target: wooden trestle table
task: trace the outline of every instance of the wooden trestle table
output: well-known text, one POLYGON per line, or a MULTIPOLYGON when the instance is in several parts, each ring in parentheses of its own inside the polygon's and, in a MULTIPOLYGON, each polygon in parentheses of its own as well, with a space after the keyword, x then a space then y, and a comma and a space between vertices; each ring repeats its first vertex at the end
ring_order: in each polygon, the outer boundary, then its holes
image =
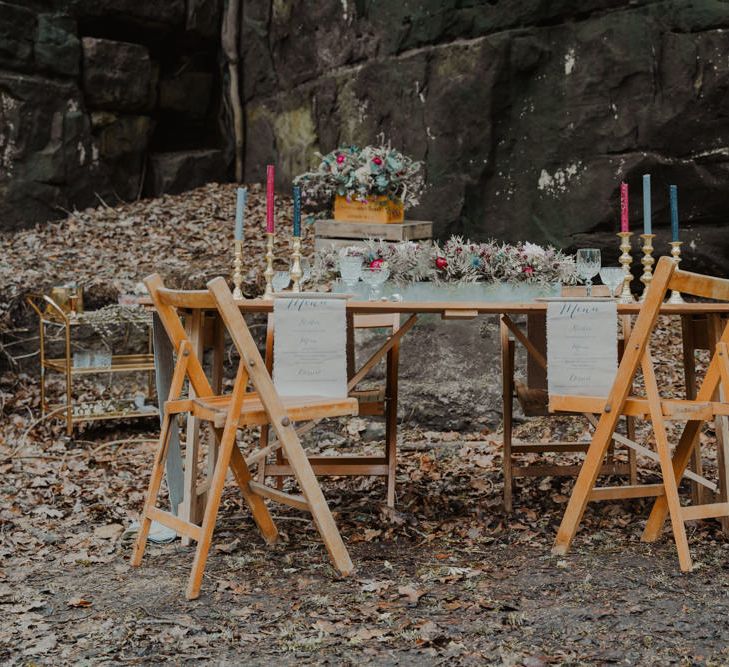
MULTIPOLYGON (((445 320, 466 320, 488 315, 511 316, 546 314, 547 303, 543 301, 518 303, 504 302, 470 302, 448 301, 428 302, 352 301, 347 302, 347 314, 350 320, 356 315, 391 313, 409 316, 395 335, 389 337, 354 375, 362 379, 413 326, 418 315, 438 315, 445 320)), ((683 364, 688 397, 692 398, 695 390, 695 350, 713 348, 721 331, 721 321, 729 316, 729 303, 697 303, 671 304, 665 303, 660 314, 681 317, 683 340, 683 364)), ((191 417, 187 424, 184 467, 179 446, 171 447, 168 459, 167 480, 171 502, 184 519, 199 520, 205 502, 206 484, 198 485, 199 425, 191 417)), ((200 359, 206 348, 213 348, 213 389, 219 392, 222 385, 224 352, 223 343, 223 329, 216 316, 217 311, 211 296, 205 291, 199 291, 194 308, 183 312, 189 337, 200 359)), ((158 392, 161 402, 165 399, 172 370, 173 356, 166 336, 155 319, 158 332, 155 336, 155 353, 157 362, 158 392)), ((273 313, 273 300, 240 300, 239 306, 243 313, 273 313)), ((719 446, 719 497, 724 501, 727 497, 727 482, 729 478, 729 461, 721 455, 723 447, 719 446)), ((630 327, 631 317, 638 314, 641 303, 618 304, 618 313, 625 327, 630 327)), ((717 420, 716 432, 719 443, 729 442, 729 430, 724 420, 717 420)), ((528 349, 531 341, 514 326, 511 330, 528 349)), ((700 456, 695 456, 693 464, 694 471, 701 475, 700 456)), ((705 491, 694 483, 692 493, 697 495, 705 491)), ((207 459, 209 467, 214 460, 214 454, 207 459)))

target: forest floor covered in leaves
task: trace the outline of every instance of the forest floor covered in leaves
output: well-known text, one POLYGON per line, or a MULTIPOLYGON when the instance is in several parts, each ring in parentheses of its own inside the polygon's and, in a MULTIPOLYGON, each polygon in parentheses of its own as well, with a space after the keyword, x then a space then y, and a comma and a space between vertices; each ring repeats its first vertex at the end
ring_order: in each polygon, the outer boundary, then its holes
MULTIPOLYGON (((139 664, 209 662, 220 664, 486 664, 535 666, 553 664, 729 664, 726 619, 729 612, 729 543, 714 522, 689 523, 689 537, 697 567, 691 574, 681 574, 669 531, 656 545, 638 541, 649 506, 643 501, 591 505, 571 553, 555 558, 549 552, 573 482, 552 477, 521 482, 512 515, 503 512, 500 435, 495 433, 424 432, 412 426, 401 427, 397 507, 392 511, 384 505, 384 482, 371 478, 324 480, 323 486, 357 570, 349 578, 338 578, 308 517, 277 505, 272 507, 283 539, 269 548, 261 540, 234 484, 227 487, 200 598, 189 603, 183 596, 194 551, 179 544, 150 545, 141 568, 130 568, 131 541, 121 535, 141 509, 156 437, 133 424, 93 428, 67 440, 59 424, 43 423, 26 437, 28 411, 38 403, 37 390, 29 379, 4 375, 2 385, 4 423, 0 440, 0 660, 7 664, 139 664)), ((365 440, 365 420, 321 425, 309 439, 308 449, 374 451, 381 443, 365 440)), ((520 426, 519 436, 549 438, 564 430, 579 436, 583 427, 572 420, 535 421, 520 426)), ((640 468, 643 481, 655 480, 653 470, 640 468)))
MULTIPOLYGON (((0 660, 5 664, 142 664, 210 662, 216 664, 452 664, 456 665, 729 664, 729 542, 715 521, 687 524, 696 569, 682 575, 669 531, 654 545, 639 542, 650 504, 644 501, 592 504, 570 554, 555 558, 549 552, 573 484, 569 479, 548 478, 519 480, 514 512, 507 516, 502 507, 501 436, 497 426, 477 432, 424 431, 411 422, 401 424, 396 509, 385 507, 383 481, 370 478, 324 479, 322 484, 356 568, 349 578, 338 578, 308 517, 280 506, 272 506, 283 540, 270 548, 260 539, 234 485, 227 486, 200 598, 189 603, 183 596, 194 550, 179 544, 150 545, 141 568, 130 568, 131 541, 122 535, 142 506, 157 435, 150 422, 123 422, 82 429, 69 439, 57 420, 38 421, 39 397, 35 357, 22 358, 34 345, 22 305, 23 294, 73 279, 86 285, 90 304, 106 304, 155 269, 177 284, 200 288, 207 278, 222 273, 219 248, 230 244, 234 187, 211 185, 186 195, 78 213, 68 219, 0 239, 0 323, 5 358, 18 357, 18 364, 0 372, 0 660)), ((361 419, 321 424, 306 441, 309 451, 374 451, 383 447, 361 419)), ((681 393, 678 327, 663 320, 655 350, 669 360, 658 367, 662 389, 681 393)), ((578 419, 538 419, 521 423, 517 435, 521 439, 587 438, 589 433, 578 419)), ((246 259, 247 293, 260 289, 262 195, 254 189, 250 205, 257 227, 248 235, 255 252, 246 259)), ((701 436, 706 475, 715 475, 715 438, 709 429, 701 436)), ((640 481, 656 481, 655 469, 641 460, 640 481)), ((82 390, 91 396, 100 388, 90 382, 82 390)), ((250 434, 240 446, 253 447, 250 434)), ((56 378, 51 392, 63 391, 56 378)))

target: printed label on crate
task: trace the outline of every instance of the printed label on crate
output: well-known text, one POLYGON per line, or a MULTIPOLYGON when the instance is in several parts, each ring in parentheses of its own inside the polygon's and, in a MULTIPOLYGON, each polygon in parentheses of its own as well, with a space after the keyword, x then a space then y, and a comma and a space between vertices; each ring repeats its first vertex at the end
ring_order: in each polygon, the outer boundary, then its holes
POLYGON ((283 396, 317 396, 335 398, 346 398, 347 392, 346 331, 346 299, 332 296, 293 295, 274 299, 274 356, 273 379, 279 394, 283 396))
POLYGON ((590 301, 586 300, 572 301, 561 300, 547 303, 547 338, 548 392, 553 395, 607 396, 613 384, 617 369, 617 305, 613 300, 590 301))

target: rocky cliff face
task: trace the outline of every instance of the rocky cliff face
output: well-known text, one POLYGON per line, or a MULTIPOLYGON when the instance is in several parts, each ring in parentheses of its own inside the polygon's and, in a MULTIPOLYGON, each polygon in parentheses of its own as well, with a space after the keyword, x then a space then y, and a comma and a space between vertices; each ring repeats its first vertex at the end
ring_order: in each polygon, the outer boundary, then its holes
MULTIPOLYGON (((724 231, 729 153, 729 3, 724 0, 403 0, 243 0, 241 51, 247 126, 246 179, 262 180, 267 161, 278 163, 279 187, 288 187, 292 176, 310 166, 314 150, 328 151, 340 143, 372 143, 381 136, 426 163, 430 189, 415 217, 434 219, 439 236, 457 232, 474 238, 528 239, 567 246, 596 244, 607 249, 607 261, 615 260, 619 181, 626 179, 632 185, 631 218, 640 225, 640 175, 652 172, 658 250, 667 247, 667 184, 679 184, 687 266, 727 273, 729 242, 724 231)), ((225 178, 230 162, 230 133, 221 107, 220 14, 223 0, 0 0, 0 228, 54 216, 64 209, 97 201, 94 193, 111 198, 183 189, 205 179, 225 178)))
POLYGON ((329 151, 339 143, 370 143, 381 134, 401 149, 425 161, 430 189, 420 209, 409 214, 435 220, 438 235, 460 233, 475 238, 545 241, 561 246, 596 245, 606 248, 608 262, 617 258, 618 185, 623 178, 632 185, 631 216, 637 228, 641 216, 640 176, 652 172, 657 251, 664 253, 668 239, 668 183, 679 184, 686 265, 719 272, 729 272, 729 237, 724 228, 729 200, 729 2, 717 0, 632 0, 482 0, 322 0, 316 3, 276 0, 246 0, 243 46, 248 129, 247 177, 260 180, 265 162, 277 160, 281 185, 308 165, 313 150, 329 151))
POLYGON ((222 0, 162 0, 155 2, 124 0, 0 0, 0 229, 61 216, 65 210, 105 201, 111 203, 145 193, 174 192, 211 180, 225 178, 229 157, 226 153, 227 133, 219 128, 220 107, 219 26, 222 0))

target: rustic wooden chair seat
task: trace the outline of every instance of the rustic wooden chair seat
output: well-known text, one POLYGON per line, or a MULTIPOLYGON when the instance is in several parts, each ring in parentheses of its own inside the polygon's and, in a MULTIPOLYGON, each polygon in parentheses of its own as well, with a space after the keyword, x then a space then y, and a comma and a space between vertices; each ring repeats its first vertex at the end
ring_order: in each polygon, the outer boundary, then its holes
MULTIPOLYGON (((550 407, 554 410, 588 410, 600 415, 597 426, 556 537, 553 553, 562 555, 569 549, 589 501, 652 497, 656 498, 642 536, 643 541, 655 541, 660 536, 666 517, 670 517, 681 569, 687 571, 693 569, 684 522, 692 520, 729 517, 729 505, 726 489, 722 489, 716 502, 681 506, 677 485, 684 475, 692 453, 698 445, 701 428, 707 420, 729 416, 729 325, 725 326, 716 344, 702 384, 693 400, 665 399, 661 397, 650 347, 650 340, 663 302, 670 290, 706 299, 729 301, 729 281, 679 270, 672 258, 664 256, 658 262, 654 276, 627 344, 611 390, 607 397, 550 396, 550 407), (660 464, 661 482, 656 484, 595 487, 600 465, 614 435, 619 419, 624 415, 646 417, 651 422, 656 451, 654 455, 660 464), (682 433, 672 455, 666 428, 666 421, 686 421, 682 433), (632 396, 631 391, 639 368, 642 372, 645 389, 645 397, 632 396)), ((720 467, 726 460, 727 454, 719 441, 718 454, 720 467)))
POLYGON ((376 387, 361 389, 356 389, 349 392, 349 396, 355 399, 358 403, 365 404, 370 403, 381 404, 377 412, 367 413, 370 414, 384 414, 384 404, 386 397, 386 390, 384 386, 376 387))
POLYGON ((268 499, 310 512, 335 567, 344 575, 352 571, 352 563, 322 492, 293 426, 294 421, 318 419, 325 416, 345 416, 357 414, 357 400, 348 398, 296 397, 284 400, 279 396, 242 315, 225 281, 221 277, 208 283, 209 294, 165 289, 160 277, 154 274, 145 280, 157 312, 177 354, 168 400, 165 404, 159 445, 154 462, 148 491, 141 517, 141 525, 131 562, 135 567, 141 564, 151 524, 155 520, 196 541, 197 545, 186 594, 189 600, 198 597, 227 473, 231 470, 256 523, 267 543, 278 540, 278 533, 264 500, 268 499), (173 419, 181 412, 211 423, 217 446, 211 448, 210 456, 215 462, 211 478, 206 483, 204 516, 201 525, 157 508, 156 504, 162 481, 173 419), (240 356, 233 389, 231 395, 215 395, 177 313, 176 308, 193 308, 211 296, 240 356), (300 494, 285 493, 253 480, 249 466, 261 459, 261 451, 244 459, 236 444, 238 428, 269 424, 277 437, 268 450, 283 449, 300 489, 300 494), (185 379, 189 379, 191 398, 180 398, 185 379), (248 391, 249 380, 254 391, 248 391))
MULTIPOLYGON (((704 401, 677 399, 662 399, 661 404, 661 413, 666 421, 687 421, 699 419, 706 420, 712 419, 717 416, 729 416, 729 404, 716 401, 704 401)), ((600 413, 605 405, 605 397, 555 395, 550 398, 550 408, 558 413, 566 410, 595 413, 600 413)), ((643 419, 651 416, 651 405, 648 399, 643 397, 630 395, 626 398, 623 410, 624 415, 643 419)))
MULTIPOLYGON (((348 398, 333 400, 327 397, 307 396, 298 396, 294 397, 281 397, 281 401, 290 420, 294 422, 342 416, 358 415, 358 403, 356 399, 348 398)), ((189 407, 192 414, 202 420, 211 422, 217 428, 223 428, 229 411, 232 399, 232 395, 194 398, 190 407, 184 401, 180 401, 180 409, 189 407)), ((239 426, 258 426, 269 423, 266 411, 260 397, 254 392, 249 392, 244 398, 239 417, 239 426)), ((173 402, 169 407, 174 411, 176 406, 173 402)))

